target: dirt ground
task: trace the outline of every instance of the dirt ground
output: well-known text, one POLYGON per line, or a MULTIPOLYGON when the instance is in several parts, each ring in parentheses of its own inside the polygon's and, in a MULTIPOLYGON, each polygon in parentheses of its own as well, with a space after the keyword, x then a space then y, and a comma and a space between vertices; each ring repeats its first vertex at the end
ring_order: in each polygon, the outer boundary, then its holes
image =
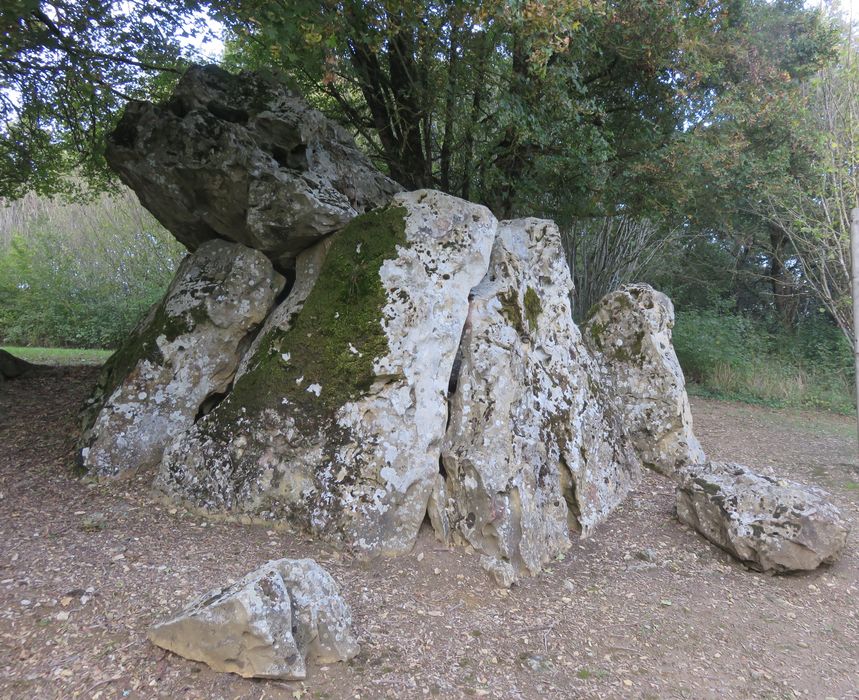
MULTIPOLYGON (((114 484, 85 484, 71 472, 76 408, 95 377, 93 368, 59 368, 0 385, 0 698, 196 698, 207 699, 418 698, 859 698, 859 529, 854 525, 845 555, 834 566, 804 575, 772 577, 748 571, 675 520, 670 482, 650 473, 618 512, 542 575, 506 591, 494 587, 473 556, 461 549, 444 550, 424 531, 412 556, 369 563, 359 562, 292 532, 205 520, 157 500, 143 476, 114 484), (269 559, 283 557, 315 557, 337 578, 352 609, 363 652, 352 662, 312 668, 307 681, 291 683, 244 680, 161 651, 146 640, 146 627, 208 589, 235 579, 269 559)), ((859 473, 853 420, 848 417, 784 411, 700 399, 692 401, 696 431, 709 455, 761 467, 772 465, 780 474, 826 487, 854 524, 859 522, 859 473)))

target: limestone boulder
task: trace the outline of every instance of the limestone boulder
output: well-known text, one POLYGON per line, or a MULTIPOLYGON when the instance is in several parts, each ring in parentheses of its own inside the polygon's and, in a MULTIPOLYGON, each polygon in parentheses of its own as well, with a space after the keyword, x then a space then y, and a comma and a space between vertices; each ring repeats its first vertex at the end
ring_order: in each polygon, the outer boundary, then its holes
POLYGON ((813 569, 822 564, 834 562, 846 543, 849 527, 842 515, 822 490, 795 482, 758 474, 743 465, 720 462, 707 462, 700 465, 691 465, 680 471, 676 495, 677 515, 681 522, 691 526, 706 538, 754 569, 779 573, 813 569))
POLYGON ((612 408, 598 393, 592 361, 571 315, 570 298, 572 283, 563 252, 558 228, 551 221, 527 219, 500 222, 487 274, 473 292, 461 345, 459 369, 451 385, 449 424, 442 451, 445 479, 437 483, 430 504, 430 518, 440 538, 467 542, 483 554, 482 565, 493 574, 500 585, 509 586, 518 576, 535 574, 570 546, 570 526, 586 532, 606 517, 638 480, 641 467, 612 408))
POLYGON ((693 432, 692 418, 683 375, 672 342, 674 319, 673 305, 668 297, 645 284, 629 284, 607 295, 592 309, 584 330, 585 341, 597 359, 602 383, 614 401, 643 464, 665 475, 673 475, 682 466, 704 462, 705 456, 693 432))
POLYGON ((147 634, 153 643, 186 658, 205 663, 216 671, 231 672, 247 677, 293 680, 306 678, 307 662, 326 663, 349 660, 360 652, 352 628, 351 612, 333 578, 314 561, 281 559, 269 562, 232 585, 211 591, 198 599, 172 618, 154 625, 147 634))
POLYGON ((285 282, 264 255, 238 244, 211 240, 183 260, 162 301, 152 307, 120 349, 108 360, 82 414, 84 432, 80 442, 80 465, 89 473, 103 478, 157 465, 167 444, 176 436, 182 434, 208 406, 228 390, 243 352, 248 348, 253 332, 266 317, 285 282))
POLYGON ((221 238, 243 244, 267 254, 279 269, 290 268, 297 254, 328 233, 338 230, 359 213, 387 204, 400 187, 375 169, 343 128, 328 119, 271 77, 258 72, 232 75, 214 66, 191 66, 178 83, 171 97, 162 104, 132 101, 108 141, 107 160, 123 181, 136 192, 142 204, 191 251, 207 240, 221 238))
POLYGON ((468 293, 484 276, 498 223, 485 208, 431 190, 396 195, 391 207, 358 217, 333 236, 320 264, 299 265, 296 288, 259 339, 229 397, 171 445, 161 465, 155 485, 167 493, 208 509, 267 519, 287 519, 327 539, 368 555, 407 552, 413 545, 439 471, 439 459, 447 418, 446 396, 454 359, 468 310, 468 293), (300 277, 313 274, 316 284, 305 283, 300 277), (301 289, 301 302, 291 297, 301 289))

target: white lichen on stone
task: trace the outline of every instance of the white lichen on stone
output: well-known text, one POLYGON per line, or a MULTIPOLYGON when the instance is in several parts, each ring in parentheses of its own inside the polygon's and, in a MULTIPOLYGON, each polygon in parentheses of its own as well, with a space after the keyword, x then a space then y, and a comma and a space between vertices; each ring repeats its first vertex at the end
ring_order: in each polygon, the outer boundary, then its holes
POLYGON ((609 396, 621 413, 632 441, 644 465, 666 475, 672 475, 683 466, 704 462, 705 456, 692 430, 692 418, 683 375, 672 344, 672 330, 674 323, 673 305, 667 296, 644 284, 625 285, 604 297, 593 309, 585 327, 585 339, 597 359, 601 380, 608 389, 609 396))
POLYGON ((111 476, 157 465, 168 442, 192 425, 201 406, 208 397, 225 391, 233 379, 246 338, 264 320, 284 282, 265 256, 242 245, 210 240, 183 261, 162 302, 151 310, 130 340, 107 364, 106 371, 115 363, 125 363, 129 369, 103 404, 93 424, 82 437, 80 457, 83 468, 95 476, 111 476))
POLYGON ((571 280, 563 255, 558 229, 552 222, 533 219, 500 222, 487 275, 474 290, 460 349, 461 363, 451 401, 451 416, 442 454, 447 480, 436 484, 428 513, 440 539, 462 539, 486 555, 482 565, 503 585, 509 585, 520 575, 535 574, 570 546, 569 527, 579 525, 585 532, 599 522, 618 504, 638 478, 639 468, 621 427, 608 416, 590 383, 591 361, 570 313, 571 280))

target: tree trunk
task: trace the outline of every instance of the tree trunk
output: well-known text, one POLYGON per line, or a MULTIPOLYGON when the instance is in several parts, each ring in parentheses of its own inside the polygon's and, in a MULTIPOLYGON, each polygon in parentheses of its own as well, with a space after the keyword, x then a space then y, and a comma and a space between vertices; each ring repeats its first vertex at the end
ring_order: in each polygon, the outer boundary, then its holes
POLYGON ((785 246, 790 241, 784 230, 777 226, 771 225, 770 230, 771 257, 769 277, 773 295, 773 302, 781 323, 786 329, 791 330, 795 327, 798 308, 798 299, 794 281, 789 270, 784 267, 783 260, 785 246))

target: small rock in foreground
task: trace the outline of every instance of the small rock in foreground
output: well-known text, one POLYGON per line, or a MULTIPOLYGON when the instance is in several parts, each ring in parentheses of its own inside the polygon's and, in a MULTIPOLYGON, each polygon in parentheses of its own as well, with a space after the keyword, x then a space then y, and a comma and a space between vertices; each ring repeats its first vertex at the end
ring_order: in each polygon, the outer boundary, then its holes
POLYGON ((761 571, 779 573, 813 569, 821 564, 835 561, 846 543, 849 526, 823 490, 793 482, 757 474, 743 465, 720 462, 707 462, 703 464, 689 466, 679 472, 679 483, 676 490, 677 518, 695 529, 706 538, 753 568, 761 571))
POLYGON ((308 659, 321 663, 349 660, 358 654, 359 648, 351 629, 351 611, 341 596, 333 578, 313 560, 282 559, 269 562, 228 587, 211 591, 197 600, 172 619, 154 625, 149 632, 149 638, 154 644, 187 658, 205 663, 215 670, 236 673, 243 677, 273 678, 289 680, 306 678, 306 663, 308 659))

